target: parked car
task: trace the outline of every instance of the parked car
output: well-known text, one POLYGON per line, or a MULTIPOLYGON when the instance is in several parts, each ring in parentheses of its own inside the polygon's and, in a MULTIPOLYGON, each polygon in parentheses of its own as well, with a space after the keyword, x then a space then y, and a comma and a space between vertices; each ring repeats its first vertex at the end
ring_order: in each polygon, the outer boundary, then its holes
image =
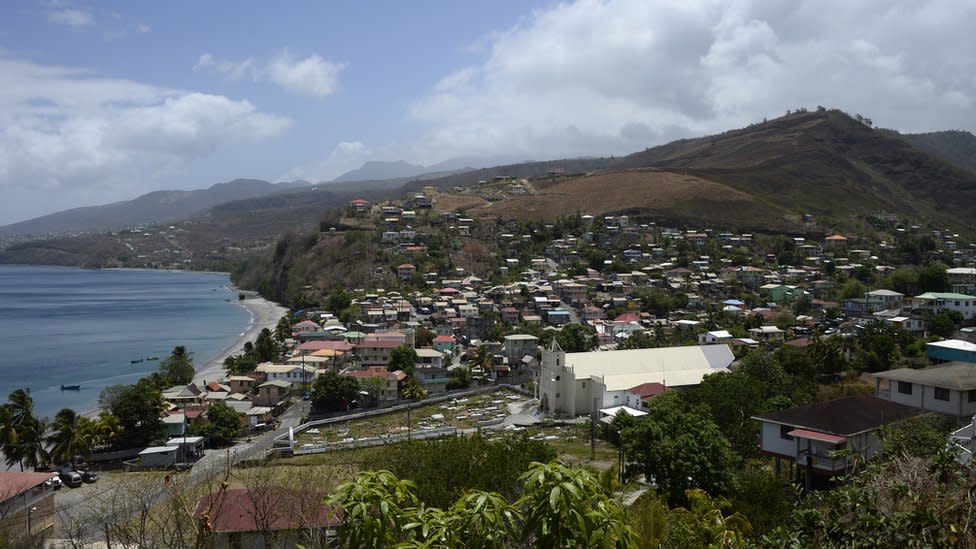
POLYGON ((93 483, 98 480, 98 476, 97 472, 91 471, 82 471, 81 474, 84 483, 93 483))
POLYGON ((44 482, 44 486, 53 488, 54 490, 58 490, 62 487, 63 483, 58 475, 54 475, 48 480, 44 482))
POLYGON ((66 468, 59 473, 59 477, 62 483, 72 488, 80 487, 83 483, 82 475, 77 472, 66 468))

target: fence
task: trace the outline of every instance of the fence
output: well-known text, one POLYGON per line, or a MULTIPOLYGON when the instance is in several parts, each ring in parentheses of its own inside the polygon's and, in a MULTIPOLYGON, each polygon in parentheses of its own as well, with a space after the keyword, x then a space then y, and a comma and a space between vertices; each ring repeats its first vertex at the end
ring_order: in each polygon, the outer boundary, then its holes
POLYGON ((373 447, 404 442, 408 440, 428 440, 456 436, 459 431, 454 427, 416 431, 409 434, 395 434, 382 436, 361 438, 354 440, 329 443, 307 444, 292 449, 292 455, 301 455, 348 449, 373 447))

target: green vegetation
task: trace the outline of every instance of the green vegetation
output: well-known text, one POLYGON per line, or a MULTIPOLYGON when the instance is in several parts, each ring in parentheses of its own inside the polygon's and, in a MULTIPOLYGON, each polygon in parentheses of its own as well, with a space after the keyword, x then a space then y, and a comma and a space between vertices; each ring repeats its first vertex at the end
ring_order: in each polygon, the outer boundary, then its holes
POLYGON ((359 396, 360 387, 356 379, 346 376, 342 376, 335 372, 330 371, 322 374, 314 382, 311 394, 311 402, 315 408, 323 410, 336 411, 348 409, 359 396))

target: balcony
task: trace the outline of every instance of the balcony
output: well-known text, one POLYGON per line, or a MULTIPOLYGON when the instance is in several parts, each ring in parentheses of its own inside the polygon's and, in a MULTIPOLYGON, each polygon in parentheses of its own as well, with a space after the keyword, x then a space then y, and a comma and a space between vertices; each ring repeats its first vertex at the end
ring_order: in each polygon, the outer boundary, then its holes
POLYGON ((850 460, 845 457, 829 456, 834 452, 823 453, 825 452, 811 452, 806 450, 802 450, 799 455, 797 460, 797 464, 804 467, 809 466, 816 470, 826 471, 834 473, 844 471, 850 464, 850 460))

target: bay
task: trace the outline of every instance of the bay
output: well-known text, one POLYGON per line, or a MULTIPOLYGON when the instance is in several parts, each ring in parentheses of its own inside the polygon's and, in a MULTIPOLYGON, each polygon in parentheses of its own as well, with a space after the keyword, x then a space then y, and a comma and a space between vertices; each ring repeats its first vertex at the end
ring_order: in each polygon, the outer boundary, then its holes
POLYGON ((227 274, 190 272, 135 270, 91 270, 63 267, 33 266, 0 266, 0 398, 4 401, 12 390, 29 387, 38 415, 51 417, 64 406, 85 413, 95 410, 99 393, 106 385, 129 384, 157 369, 160 362, 178 345, 184 345, 192 354, 198 368, 218 356, 235 342, 251 322, 250 313, 237 302, 237 292, 231 287, 227 274), (81 385, 80 391, 61 391, 61 385, 81 385), (145 360, 158 355, 159 361, 145 360))

